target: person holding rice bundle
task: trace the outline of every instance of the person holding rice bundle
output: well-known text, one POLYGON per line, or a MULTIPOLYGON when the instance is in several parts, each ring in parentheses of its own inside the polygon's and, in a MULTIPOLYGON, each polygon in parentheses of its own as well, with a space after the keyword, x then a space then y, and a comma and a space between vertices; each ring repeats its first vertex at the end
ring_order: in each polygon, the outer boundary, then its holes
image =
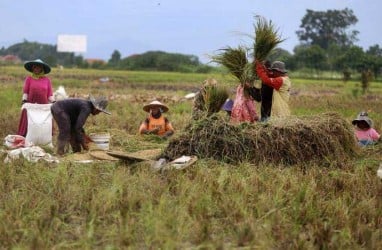
POLYGON ((240 84, 239 84, 236 90, 236 95, 231 112, 231 121, 234 122, 256 122, 259 118, 256 111, 255 103, 253 98, 246 90, 246 85, 240 84))
POLYGON ((285 67, 285 63, 280 61, 276 61, 272 63, 270 70, 272 71, 272 77, 270 77, 264 64, 257 60, 256 61, 256 71, 258 76, 262 81, 265 84, 273 88, 274 89, 273 94, 272 100, 271 117, 278 117, 283 118, 289 116, 290 114, 289 102, 291 85, 291 81, 287 74, 287 71, 285 67))
POLYGON ((257 114, 255 105, 254 100, 250 93, 250 87, 254 81, 254 76, 252 66, 248 59, 248 49, 242 46, 236 47, 238 48, 227 47, 220 50, 218 54, 213 57, 214 62, 218 63, 222 65, 227 68, 230 74, 236 78, 239 82, 239 84, 236 88, 236 96, 234 100, 231 112, 231 121, 235 123, 244 122, 256 122, 259 118, 257 114))
POLYGON ((174 129, 170 121, 165 117, 162 114, 168 111, 169 109, 167 106, 156 100, 148 104, 143 107, 143 110, 149 113, 149 115, 141 124, 139 128, 139 134, 152 134, 157 135, 164 139, 169 137, 174 134, 174 129))

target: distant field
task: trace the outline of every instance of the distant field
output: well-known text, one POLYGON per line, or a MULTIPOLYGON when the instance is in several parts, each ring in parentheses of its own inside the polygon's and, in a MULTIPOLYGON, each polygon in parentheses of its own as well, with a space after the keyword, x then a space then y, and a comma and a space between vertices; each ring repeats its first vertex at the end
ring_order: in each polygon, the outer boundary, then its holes
MULTIPOLYGON (((382 182, 375 177, 378 166, 382 161, 382 145, 380 144, 362 151, 358 155, 338 166, 308 164, 303 166, 257 165, 246 162, 236 165, 232 165, 211 159, 199 159, 195 165, 183 171, 172 171, 165 173, 154 173, 146 163, 130 164, 121 161, 84 164, 62 161, 58 164, 32 163, 21 160, 2 165, 0 172, 0 248, 41 249, 138 249, 156 248, 169 249, 230 249, 234 248, 263 249, 382 249, 382 182)), ((164 149, 169 142, 153 137, 142 137, 137 134, 137 128, 146 115, 142 109, 143 105, 156 98, 169 106, 170 110, 167 115, 176 129, 176 136, 184 131, 191 118, 192 101, 183 99, 185 94, 198 90, 205 79, 212 77, 231 90, 232 98, 237 84, 233 78, 223 74, 195 74, 68 69, 60 70, 54 68, 50 75, 55 89, 62 84, 70 96, 84 98, 89 94, 108 96, 112 116, 100 115, 88 119, 85 129, 89 132, 108 132, 112 135, 110 148, 132 152, 144 149, 164 149), (105 83, 99 80, 106 77, 110 80, 105 83)), ((337 112, 350 122, 362 110, 368 111, 378 132, 382 132, 382 82, 372 82, 369 91, 363 96, 357 79, 344 83, 340 80, 327 80, 294 78, 291 71, 292 85, 291 108, 293 115, 316 115, 331 111, 337 112)), ((0 67, 0 113, 2 137, 16 132, 19 118, 22 86, 27 72, 21 67, 0 67)), ((2 163, 6 154, 2 151, 0 159, 2 163)))

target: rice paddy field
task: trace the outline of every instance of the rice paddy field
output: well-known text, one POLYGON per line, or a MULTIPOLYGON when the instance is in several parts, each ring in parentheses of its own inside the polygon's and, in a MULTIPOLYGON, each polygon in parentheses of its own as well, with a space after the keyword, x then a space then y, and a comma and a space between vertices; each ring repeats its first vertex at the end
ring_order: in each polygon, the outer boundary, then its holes
MULTIPOLYGON (((59 158, 59 163, 49 163, 45 161, 30 162, 22 158, 5 163, 7 148, 1 145, 0 184, 0 249, 382 249, 382 181, 377 176, 377 170, 382 161, 382 142, 367 148, 356 148, 346 155, 333 153, 322 157, 320 161, 310 161, 299 151, 298 160, 288 164, 284 161, 272 162, 272 154, 265 154, 269 161, 252 161, 245 157, 234 162, 198 155, 198 161, 187 169, 161 172, 153 171, 149 162, 109 161, 96 160, 89 163, 81 163, 74 160, 73 154, 59 158)), ((195 74, 67 69, 53 69, 49 75, 56 90, 61 84, 71 97, 86 98, 89 94, 108 97, 111 116, 103 114, 89 117, 85 126, 86 133, 108 132, 111 136, 110 149, 133 153, 142 150, 164 150, 189 129, 193 102, 184 98, 185 94, 198 91, 206 79, 215 78, 220 86, 225 86, 233 99, 237 82, 226 74, 195 74), (137 133, 140 122, 147 116, 141 107, 155 99, 164 103, 171 109, 166 115, 177 131, 168 141, 154 136, 142 136, 137 133), (107 77, 108 81, 99 80, 107 77)), ((315 117, 319 123, 330 113, 348 125, 362 109, 368 112, 378 132, 382 133, 382 82, 372 81, 367 94, 362 94, 359 78, 345 83, 340 80, 327 78, 305 79, 291 72, 292 87, 290 105, 294 117, 315 117)), ((22 87, 26 72, 22 66, 0 66, 0 133, 2 137, 16 133, 20 114, 22 87)), ((260 155, 280 146, 279 141, 273 137, 257 148, 260 155)), ((216 132, 215 137, 226 136, 223 132, 216 132)), ((46 152, 56 155, 54 150, 46 148, 46 152)), ((224 119, 225 113, 219 112, 220 116, 224 119)), ((300 143, 294 139, 292 146, 300 143)), ((58 132, 54 130, 54 142, 58 132)), ((333 124, 337 120, 327 119, 333 124)), ((308 140, 301 135, 301 141, 308 140)), ((337 130, 327 130, 334 134, 337 130)))

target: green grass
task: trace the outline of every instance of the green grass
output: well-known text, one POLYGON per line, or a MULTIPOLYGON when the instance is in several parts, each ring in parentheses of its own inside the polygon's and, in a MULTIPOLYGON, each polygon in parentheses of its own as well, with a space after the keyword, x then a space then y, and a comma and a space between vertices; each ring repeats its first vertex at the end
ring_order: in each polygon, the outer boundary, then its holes
MULTIPOLYGON (((62 161, 58 164, 49 164, 45 162, 33 163, 20 159, 8 164, 1 163, 0 172, 0 249, 145 249, 149 248, 176 249, 341 249, 381 249, 382 243, 382 183, 376 176, 376 171, 381 161, 382 144, 361 151, 360 155, 339 165, 325 166, 307 164, 287 167, 282 165, 256 165, 246 162, 235 166, 210 159, 199 159, 195 165, 183 171, 173 171, 162 173, 152 172, 148 163, 131 164, 124 162, 117 162, 84 164, 62 161)), ((176 129, 176 134, 185 128, 191 117, 192 102, 181 98, 190 91, 198 89, 206 78, 215 76, 200 74, 82 70, 65 69, 61 72, 54 70, 51 75, 54 86, 64 85, 68 94, 82 96, 92 93, 109 96, 111 116, 99 115, 88 119, 85 128, 88 132, 108 131, 112 136, 110 144, 112 149, 119 149, 132 152, 143 149, 166 148, 168 141, 137 135, 138 125, 146 116, 142 106, 157 97, 171 108, 167 114, 176 129), (107 76, 112 80, 107 83, 99 83, 98 78, 107 76)), ((360 110, 368 110, 377 130, 382 132, 382 84, 374 81, 366 95, 354 95, 353 90, 359 88, 356 81, 343 84, 341 80, 309 80, 292 78, 291 110, 294 115, 310 115, 333 111, 338 112, 350 122, 360 110)), ((21 92, 25 71, 20 67, 1 67, 0 72, 1 80, 0 103, 1 135, 15 134, 20 112, 21 92)), ((228 75, 217 75, 218 81, 234 90, 237 84, 228 75)), ((2 151, 0 161, 4 160, 6 154, 2 151)))

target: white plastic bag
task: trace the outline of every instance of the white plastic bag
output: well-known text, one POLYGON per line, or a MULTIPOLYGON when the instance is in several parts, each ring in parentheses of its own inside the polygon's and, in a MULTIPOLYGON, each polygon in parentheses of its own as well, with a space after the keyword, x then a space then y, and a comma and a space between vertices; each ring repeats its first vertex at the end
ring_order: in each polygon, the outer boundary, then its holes
POLYGON ((30 146, 32 147, 19 148, 8 151, 7 157, 4 159, 4 163, 8 163, 12 162, 12 161, 20 158, 20 156, 30 162, 37 162, 42 159, 50 163, 59 163, 59 162, 58 158, 51 155, 47 153, 41 148, 38 146, 30 146))
POLYGON ((53 147, 52 140, 52 116, 50 108, 52 104, 36 104, 26 103, 21 107, 27 109, 28 125, 26 139, 26 143, 33 143, 33 145, 48 146, 53 147))
POLYGON ((18 135, 7 135, 4 139, 4 145, 8 148, 14 149, 16 148, 23 147, 27 147, 32 146, 32 143, 26 143, 25 138, 25 137, 18 135))

